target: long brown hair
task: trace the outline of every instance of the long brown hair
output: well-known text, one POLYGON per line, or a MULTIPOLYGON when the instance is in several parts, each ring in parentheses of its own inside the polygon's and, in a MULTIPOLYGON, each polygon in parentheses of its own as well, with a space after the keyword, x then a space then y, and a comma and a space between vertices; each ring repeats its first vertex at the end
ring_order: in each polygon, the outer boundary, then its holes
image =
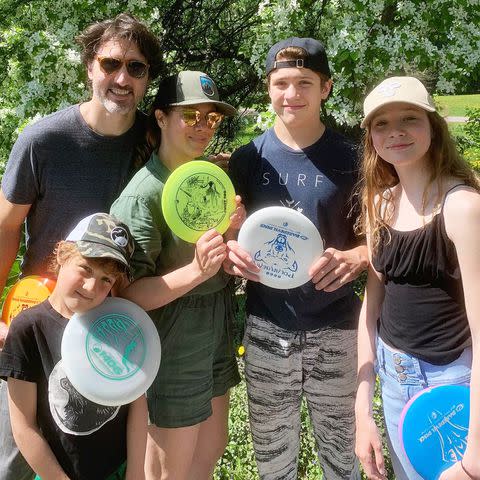
MULTIPOLYGON (((357 190, 360 196, 362 209, 355 226, 357 234, 369 234, 373 251, 377 247, 382 229, 386 231, 386 226, 390 224, 395 213, 392 188, 399 184, 399 178, 394 167, 379 156, 374 147, 371 136, 371 121, 366 127, 363 140, 362 159, 359 184, 357 190)), ((447 122, 436 112, 427 112, 431 130, 431 143, 427 153, 429 160, 430 177, 423 194, 423 202, 422 209, 425 211, 433 185, 437 185, 435 202, 440 205, 444 194, 444 181, 450 177, 455 177, 468 186, 480 191, 480 180, 472 169, 459 153, 449 132, 447 122)))
POLYGON ((146 120, 146 131, 145 136, 137 147, 135 154, 135 167, 138 169, 146 163, 154 151, 157 151, 160 146, 161 140, 161 130, 156 119, 155 112, 158 109, 162 110, 167 117, 174 108, 171 106, 160 106, 156 98, 149 110, 148 116, 146 120))

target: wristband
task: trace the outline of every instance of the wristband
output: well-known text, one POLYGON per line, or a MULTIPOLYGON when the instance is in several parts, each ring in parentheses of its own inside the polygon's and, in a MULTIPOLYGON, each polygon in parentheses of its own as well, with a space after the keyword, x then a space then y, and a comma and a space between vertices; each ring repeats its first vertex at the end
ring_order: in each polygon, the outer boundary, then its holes
POLYGON ((475 477, 469 472, 468 471, 465 467, 463 463, 463 459, 461 459, 460 462, 462 468, 465 474, 472 480, 479 480, 479 477, 475 477))

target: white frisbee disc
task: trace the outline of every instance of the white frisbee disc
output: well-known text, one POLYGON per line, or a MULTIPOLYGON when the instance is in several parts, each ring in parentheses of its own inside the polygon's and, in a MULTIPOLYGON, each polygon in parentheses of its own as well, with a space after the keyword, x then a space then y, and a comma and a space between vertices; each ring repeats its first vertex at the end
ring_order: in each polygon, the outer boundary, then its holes
POLYGON ((261 209, 249 216, 241 227, 238 238, 239 245, 251 255, 255 263, 260 269, 259 275, 261 283, 277 289, 289 289, 298 287, 310 280, 308 270, 315 260, 322 255, 324 250, 321 236, 314 224, 305 216, 298 211, 285 207, 278 207, 274 206, 261 209))
POLYGON ((142 395, 152 383, 160 367, 161 350, 160 341, 157 330, 147 313, 137 305, 127 300, 118 298, 106 298, 101 305, 84 313, 74 314, 66 326, 62 340, 61 351, 65 373, 72 384, 84 397, 99 404, 110 406, 128 404, 142 395))

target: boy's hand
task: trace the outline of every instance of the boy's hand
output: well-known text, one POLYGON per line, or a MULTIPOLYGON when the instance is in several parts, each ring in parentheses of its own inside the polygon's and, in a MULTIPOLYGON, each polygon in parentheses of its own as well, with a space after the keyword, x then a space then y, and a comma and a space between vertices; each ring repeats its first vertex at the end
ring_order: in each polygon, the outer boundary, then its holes
POLYGON ((260 270, 258 266, 254 263, 250 254, 241 248, 236 240, 231 240, 227 242, 227 257, 223 263, 224 271, 229 274, 243 277, 249 280, 258 282, 259 278, 257 274, 260 270))
POLYGON ((215 164, 227 172, 228 170, 229 161, 231 156, 231 153, 225 152, 227 153, 221 153, 214 155, 209 155, 207 160, 215 164))
POLYGON ((217 273, 226 257, 226 251, 227 247, 223 241, 223 237, 216 230, 212 229, 203 234, 196 243, 195 256, 193 262, 200 272, 200 275, 206 279, 211 277, 217 273))
POLYGON ((323 290, 327 292, 332 292, 344 285, 356 279, 362 271, 366 269, 368 265, 367 247, 363 245, 350 250, 342 251, 331 248, 327 248, 319 259, 310 267, 309 272, 317 290, 323 290))

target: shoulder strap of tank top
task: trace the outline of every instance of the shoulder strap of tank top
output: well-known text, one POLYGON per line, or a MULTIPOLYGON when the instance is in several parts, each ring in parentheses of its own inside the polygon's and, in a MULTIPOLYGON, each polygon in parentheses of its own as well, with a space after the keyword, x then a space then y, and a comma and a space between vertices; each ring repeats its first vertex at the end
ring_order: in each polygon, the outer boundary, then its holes
POLYGON ((446 191, 442 202, 441 212, 443 213, 443 211, 446 199, 448 194, 453 190, 460 186, 465 186, 465 183, 461 183, 455 185, 446 191))

